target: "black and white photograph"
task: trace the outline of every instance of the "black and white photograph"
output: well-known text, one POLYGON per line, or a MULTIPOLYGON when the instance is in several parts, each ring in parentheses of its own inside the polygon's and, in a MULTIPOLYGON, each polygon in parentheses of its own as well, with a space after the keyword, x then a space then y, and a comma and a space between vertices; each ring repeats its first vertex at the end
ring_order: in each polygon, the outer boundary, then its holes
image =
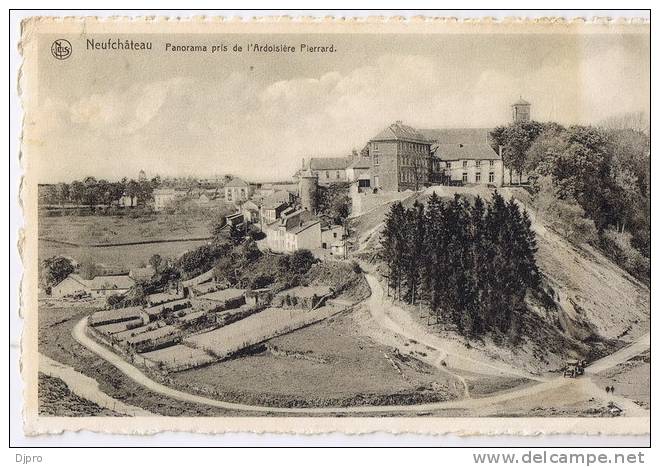
POLYGON ((648 434, 650 428, 651 326, 650 22, 643 21, 480 22, 440 21, 220 21, 30 17, 23 20, 21 44, 22 160, 24 173, 20 196, 26 219, 21 251, 25 274, 22 284, 22 375, 25 385, 25 428, 32 434, 81 429, 128 434, 136 430, 319 432, 524 433, 648 434))

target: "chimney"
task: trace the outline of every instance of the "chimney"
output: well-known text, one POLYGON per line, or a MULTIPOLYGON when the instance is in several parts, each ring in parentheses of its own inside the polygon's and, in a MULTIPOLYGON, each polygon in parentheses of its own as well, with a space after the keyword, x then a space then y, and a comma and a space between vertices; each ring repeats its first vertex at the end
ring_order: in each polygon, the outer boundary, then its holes
POLYGON ((503 146, 501 145, 499 145, 499 157, 502 158, 502 156, 503 146))
POLYGON ((306 159, 302 158, 302 169, 305 169, 305 160, 306 159))

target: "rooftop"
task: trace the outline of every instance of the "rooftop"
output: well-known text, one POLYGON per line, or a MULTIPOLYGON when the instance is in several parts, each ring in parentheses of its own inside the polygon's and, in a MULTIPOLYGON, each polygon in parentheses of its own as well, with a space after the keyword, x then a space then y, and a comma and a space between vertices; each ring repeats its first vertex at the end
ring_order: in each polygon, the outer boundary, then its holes
POLYGON ((501 159, 500 155, 489 145, 485 143, 481 143, 479 144, 433 144, 432 151, 434 156, 444 161, 465 160, 497 160, 501 159))
POLYGON ((309 168, 313 170, 342 170, 346 169, 349 165, 351 161, 351 157, 329 157, 325 158, 311 158, 309 161, 309 168))
POLYGON ((527 106, 531 105, 531 103, 521 98, 513 104, 511 105, 514 106, 521 106, 519 105, 527 106))
POLYGON ((490 128, 441 128, 439 129, 420 129, 419 131, 428 139, 441 144, 474 144, 489 143, 489 136, 490 128))
POLYGON ((85 287, 92 290, 101 290, 122 289, 120 290, 128 289, 134 285, 135 281, 127 275, 106 275, 108 276, 101 275, 97 276, 90 280, 84 279, 79 275, 74 273, 67 277, 79 283, 85 287))
POLYGON ((249 187, 248 183, 237 177, 235 177, 229 181, 223 186, 227 187, 249 187))
POLYGON ((353 161, 348 167, 348 168, 359 169, 369 169, 372 167, 371 160, 369 157, 363 157, 359 156, 361 157, 356 157, 353 161))
POLYGON ((89 316, 89 324, 94 325, 95 323, 104 322, 110 320, 127 320, 141 317, 142 309, 139 307, 131 307, 125 308, 98 311, 89 316))
POLYGON ((397 121, 376 135, 371 141, 405 141, 429 144, 430 142, 424 135, 414 128, 408 125, 404 125, 401 121, 397 121))
POLYGON ((291 195, 288 191, 282 190, 278 190, 263 199, 263 206, 266 208, 275 208, 280 206, 284 203, 289 203, 291 199, 291 195))
POLYGON ((236 299, 243 296, 245 289, 228 288, 221 290, 217 291, 206 294, 200 297, 201 298, 208 300, 223 302, 230 300, 236 299))

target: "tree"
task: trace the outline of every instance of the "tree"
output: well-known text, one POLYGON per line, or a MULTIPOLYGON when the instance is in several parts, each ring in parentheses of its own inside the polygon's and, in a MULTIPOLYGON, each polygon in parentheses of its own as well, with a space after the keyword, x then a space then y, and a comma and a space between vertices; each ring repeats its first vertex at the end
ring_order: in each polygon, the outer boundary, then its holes
POLYGON ((98 268, 96 264, 91 256, 85 256, 80 262, 79 271, 80 275, 83 279, 90 280, 98 275, 98 268))
POLYGON ((139 187, 138 190, 139 191, 138 198, 138 203, 145 206, 148 201, 153 200, 153 192, 154 188, 151 181, 144 178, 138 182, 139 187))
POLYGON ((243 228, 235 224, 231 224, 230 226, 229 233, 230 240, 236 245, 240 244, 244 239, 245 237, 244 233, 243 228))
POLYGON ((512 173, 516 171, 519 183, 525 170, 527 163, 528 150, 539 135, 545 131, 550 132, 560 131, 561 127, 557 124, 553 123, 542 123, 534 121, 513 122, 510 125, 497 127, 490 133, 491 145, 495 151, 499 151, 499 147, 502 146, 502 156, 504 164, 510 170, 509 177, 510 175, 509 183, 512 183, 512 173))
POLYGON ((69 199, 69 185, 65 183, 58 183, 56 187, 56 194, 58 202, 61 205, 65 204, 69 199))
POLYGON ((345 182, 340 183, 336 183, 326 186, 319 186, 317 192, 317 205, 319 213, 328 217, 336 224, 343 225, 350 212, 350 207, 351 203, 349 193, 349 184, 345 182))
POLYGON ((441 300, 441 289, 445 274, 446 258, 447 251, 445 246, 446 236, 444 233, 446 228, 444 221, 444 205, 436 193, 434 191, 429 199, 425 213, 426 217, 425 221, 426 227, 426 244, 427 250, 425 260, 422 265, 422 284, 425 295, 429 301, 430 305, 432 311, 437 311, 441 300))
POLYGON ((262 254, 254 240, 248 238, 240 247, 240 253, 242 257, 242 261, 245 266, 248 266, 258 260, 262 254))
POLYGON ((125 194, 131 198, 139 196, 141 192, 141 188, 139 183, 132 179, 125 184, 125 194))
POLYGON ((421 275, 421 271, 424 266, 424 256, 426 236, 426 227, 424 206, 416 201, 411 210, 406 210, 405 214, 406 218, 404 222, 406 229, 405 235, 408 244, 404 251, 403 264, 405 277, 404 278, 407 290, 406 297, 409 302, 414 304, 419 294, 421 275))
POLYGON ((72 202, 77 205, 81 205, 84 199, 85 195, 85 186, 82 182, 78 181, 73 181, 70 186, 69 194, 72 202))
POLYGON ((160 273, 161 269, 162 264, 163 266, 163 261, 162 257, 158 254, 155 254, 150 257, 149 262, 149 263, 153 269, 156 274, 160 273))
POLYGON ((225 238, 224 234, 224 230, 226 225, 226 217, 223 215, 219 215, 212 220, 210 224, 210 233, 214 240, 219 240, 225 238))
POLYGON ((386 216, 385 223, 381 239, 381 250, 380 254, 387 266, 388 270, 388 285, 393 288, 395 297, 399 296, 401 282, 403 277, 404 257, 404 253, 406 245, 406 241, 404 233, 405 211, 401 202, 396 202, 391 206, 390 210, 386 216))
POLYGON ((289 268, 294 274, 301 275, 305 274, 317 261, 313 254, 309 250, 305 249, 295 250, 290 256, 289 259, 289 268))
POLYGON ((428 164, 429 162, 425 156, 418 155, 420 156, 412 156, 410 160, 411 168, 411 173, 415 186, 415 191, 418 191, 423 184, 429 179, 430 170, 428 164))
POLYGON ((57 284, 63 280, 75 270, 70 260, 61 256, 54 256, 43 260, 41 271, 42 272, 41 276, 42 282, 45 286, 49 287, 57 284))

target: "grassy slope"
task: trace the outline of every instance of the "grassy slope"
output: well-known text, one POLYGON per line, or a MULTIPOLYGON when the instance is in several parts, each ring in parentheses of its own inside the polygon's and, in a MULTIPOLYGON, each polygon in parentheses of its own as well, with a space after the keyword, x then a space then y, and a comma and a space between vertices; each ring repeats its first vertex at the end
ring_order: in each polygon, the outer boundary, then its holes
MULTIPOLYGON (((648 288, 632 277, 599 252, 589 246, 577 247, 535 222, 538 245, 537 262, 544 276, 544 291, 528 296, 529 313, 523 317, 523 339, 514 346, 489 338, 470 344, 492 357, 536 371, 556 370, 562 366, 566 358, 579 357, 596 358, 631 340, 647 331, 650 312, 650 296, 648 288)), ((390 207, 389 203, 352 220, 353 229, 366 246, 364 258, 370 257, 379 240, 378 229, 390 207)), ((423 194, 406 199, 403 205, 412 205, 415 199, 425 203, 433 189, 444 199, 450 198, 456 191, 463 195, 489 197, 489 190, 481 188, 459 188, 440 187, 428 189, 423 194)), ((520 197, 516 190, 502 189, 503 195, 520 197)), ((444 337, 465 340, 448 332, 444 332, 444 337)), ((410 308, 411 314, 415 314, 417 308, 410 308)))
POLYGON ((111 410, 103 408, 92 402, 79 397, 71 391, 67 385, 60 379, 48 376, 39 372, 38 379, 39 413, 43 416, 64 416, 68 417, 87 416, 122 416, 111 410))
POLYGON ((268 342, 269 350, 204 367, 173 374, 175 380, 192 391, 215 392, 217 397, 251 403, 279 406, 320 406, 404 404, 455 398, 457 385, 451 377, 420 361, 413 359, 403 360, 393 352, 392 348, 378 344, 360 333, 351 313, 344 313, 330 319, 273 339, 268 342))

